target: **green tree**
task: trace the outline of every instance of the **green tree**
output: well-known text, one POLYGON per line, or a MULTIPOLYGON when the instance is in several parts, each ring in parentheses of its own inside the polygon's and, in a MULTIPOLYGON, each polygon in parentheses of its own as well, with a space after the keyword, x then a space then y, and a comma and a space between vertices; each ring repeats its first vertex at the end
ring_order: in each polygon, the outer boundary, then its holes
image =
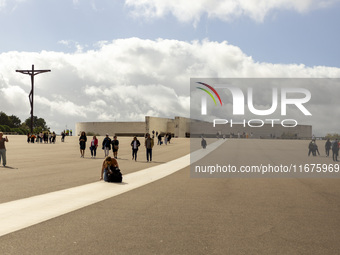
POLYGON ((11 132, 11 128, 7 125, 1 125, 0 128, 2 132, 11 132))
POLYGON ((329 139, 333 140, 338 139, 339 140, 340 139, 340 135, 336 133, 332 134, 328 134, 324 137, 327 139, 329 139))
MULTIPOLYGON (((49 131, 50 128, 47 126, 46 121, 42 118, 38 118, 37 116, 33 116, 33 127, 34 131, 36 128, 38 132, 38 130, 45 131, 49 131)), ((31 118, 27 118, 24 123, 26 126, 30 127, 31 125, 31 118)))
POLYGON ((20 127, 21 130, 26 134, 30 132, 30 127, 28 126, 24 123, 22 123, 20 127))
POLYGON ((13 128, 17 128, 21 126, 21 121, 17 116, 13 115, 12 115, 8 117, 10 121, 10 125, 11 123, 10 127, 13 128))
POLYGON ((5 125, 10 126, 11 122, 10 124, 10 120, 9 118, 5 113, 1 111, 0 114, 0 125, 5 125))
MULTIPOLYGON (((14 115, 9 116, 5 113, 1 111, 0 112, 0 131, 5 132, 14 132, 27 134, 30 130, 31 118, 27 118, 22 124, 21 119, 14 115), (20 130, 17 129, 20 128, 20 130)), ((45 131, 49 131, 50 128, 47 126, 46 122, 43 118, 39 118, 36 116, 34 116, 33 121, 33 128, 35 133, 45 131)))
POLYGON ((27 133, 23 132, 20 128, 12 128, 11 131, 14 132, 15 132, 20 135, 24 135, 27 133))

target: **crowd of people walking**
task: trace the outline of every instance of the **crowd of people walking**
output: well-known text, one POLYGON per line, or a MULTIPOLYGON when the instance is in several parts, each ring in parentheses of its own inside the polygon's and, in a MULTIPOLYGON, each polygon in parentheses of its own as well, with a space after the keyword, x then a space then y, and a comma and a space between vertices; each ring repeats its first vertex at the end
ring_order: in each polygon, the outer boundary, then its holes
MULTIPOLYGON (((158 141, 157 144, 158 145, 162 145, 164 143, 166 146, 168 142, 169 143, 169 145, 172 137, 172 135, 170 133, 166 134, 165 134, 162 136, 160 133, 159 135, 157 131, 156 134, 156 136, 158 141), (162 139, 163 138, 163 141, 162 139)), ((153 136, 154 138, 154 135, 153 136)))
MULTIPOLYGON (((332 152, 332 157, 333 161, 338 161, 338 157, 340 145, 340 142, 336 139, 332 141, 330 139, 326 139, 328 140, 325 143, 325 151, 326 157, 328 157, 330 156, 330 152, 332 152)), ((311 156, 315 156, 319 155, 320 157, 320 153, 318 147, 314 138, 309 144, 308 147, 308 156, 313 155, 311 156)))
MULTIPOLYGON (((101 144, 102 149, 104 153, 104 158, 109 157, 112 149, 112 155, 114 159, 118 159, 118 155, 120 143, 116 135, 110 138, 109 134, 106 134, 101 144)), ((152 152, 154 145, 154 134, 152 137, 148 132, 145 136, 144 146, 146 151, 146 158, 147 162, 152 162, 152 152)), ((137 161, 137 157, 139 148, 141 146, 141 142, 140 142, 135 135, 130 143, 132 152, 132 160, 137 161)), ((91 158, 97 158, 97 151, 100 144, 98 138, 94 135, 91 140, 89 148, 91 153, 91 158)), ((87 140, 87 136, 85 132, 81 132, 79 137, 80 155, 81 158, 84 158, 86 147, 87 140)), ((163 140, 164 138, 164 144, 170 143, 171 138, 171 134, 165 134, 163 140)), ((157 133, 158 145, 161 145, 160 141, 162 140, 157 133)))
POLYGON ((55 132, 49 133, 51 132, 41 132, 37 134, 31 133, 33 134, 29 133, 27 135, 27 142, 30 143, 40 143, 49 144, 47 143, 54 144, 56 141, 56 134, 55 132))

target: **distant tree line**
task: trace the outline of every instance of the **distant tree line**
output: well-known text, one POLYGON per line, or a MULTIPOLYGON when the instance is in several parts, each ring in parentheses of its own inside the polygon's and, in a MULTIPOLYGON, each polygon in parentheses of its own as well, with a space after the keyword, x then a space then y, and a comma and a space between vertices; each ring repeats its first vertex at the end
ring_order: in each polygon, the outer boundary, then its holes
POLYGON ((325 137, 325 139, 335 140, 336 139, 340 140, 340 135, 336 133, 332 133, 334 134, 327 134, 325 137))
MULTIPOLYGON (((14 115, 9 116, 5 113, 1 111, 0 114, 0 131, 5 132, 10 132, 17 133, 23 135, 24 135, 30 132, 31 119, 30 117, 26 119, 22 124, 21 119, 14 115)), ((50 129, 43 118, 39 118, 35 115, 33 118, 33 131, 34 133, 38 133, 46 131, 50 132, 50 129)))

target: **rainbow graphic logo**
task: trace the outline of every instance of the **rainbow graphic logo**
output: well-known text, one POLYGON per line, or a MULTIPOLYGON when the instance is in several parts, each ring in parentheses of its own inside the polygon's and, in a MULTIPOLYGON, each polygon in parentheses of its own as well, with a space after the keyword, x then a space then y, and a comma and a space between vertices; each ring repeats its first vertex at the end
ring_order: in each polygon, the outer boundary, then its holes
MULTIPOLYGON (((220 97, 216 90, 211 86, 205 83, 200 82, 196 82, 206 87, 212 91, 217 97, 219 101, 221 106, 222 106, 222 102, 220 97)), ((206 115, 207 113, 207 100, 205 96, 202 96, 201 113, 202 115, 206 115)), ((204 88, 198 87, 196 88, 202 90, 205 92, 212 98, 215 104, 216 106, 217 104, 217 103, 212 93, 208 90, 204 88)))

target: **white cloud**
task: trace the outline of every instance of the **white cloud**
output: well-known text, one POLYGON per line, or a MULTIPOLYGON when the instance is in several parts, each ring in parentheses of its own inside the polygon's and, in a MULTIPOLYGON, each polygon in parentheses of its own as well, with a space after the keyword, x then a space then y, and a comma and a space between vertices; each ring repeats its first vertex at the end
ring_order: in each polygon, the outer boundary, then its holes
POLYGON ((2 111, 6 113, 8 113, 8 115, 12 115, 13 108, 14 110, 15 108, 15 112, 20 115, 25 113, 30 106, 29 105, 28 93, 27 93, 21 88, 17 86, 3 86, 3 82, 0 85, 0 111, 2 111))
POLYGON ((65 116, 74 116, 87 118, 85 111, 86 106, 80 106, 70 101, 62 99, 57 99, 59 100, 52 101, 48 98, 39 96, 35 96, 35 101, 38 107, 42 109, 48 110, 51 112, 53 112, 61 114, 65 116))
POLYGON ((77 53, 81 53, 84 49, 85 48, 89 46, 87 45, 82 45, 79 43, 75 41, 71 40, 62 40, 58 41, 58 43, 68 47, 68 48, 72 48, 76 49, 76 51, 77 53))
POLYGON ((126 5, 132 8, 132 14, 137 17, 154 18, 160 18, 165 16, 170 13, 182 22, 194 22, 195 25, 199 21, 201 16, 206 14, 209 18, 217 18, 223 20, 232 20, 240 17, 241 16, 246 16, 261 23, 267 15, 272 11, 279 10, 293 10, 302 13, 315 9, 329 7, 340 0, 255 0, 223 0, 186 0, 188 1, 176 0, 125 0, 126 5))
POLYGON ((33 63, 36 69, 51 69, 51 72, 35 75, 35 107, 34 114, 45 119, 52 129, 59 132, 67 126, 74 129, 75 122, 86 121, 143 121, 145 115, 165 117, 184 116, 189 116, 189 90, 190 78, 195 77, 304 77, 312 78, 323 77, 340 77, 340 69, 322 66, 310 67, 295 64, 287 65, 255 62, 252 58, 243 53, 241 49, 226 42, 197 41, 189 42, 174 40, 144 40, 136 38, 130 38, 98 43, 96 50, 85 51, 68 54, 60 52, 43 51, 39 53, 23 52, 9 52, 0 54, 0 109, 8 114, 15 114, 23 120, 29 117, 29 109, 28 95, 31 86, 29 76, 14 72, 18 69, 30 69, 33 63))
POLYGON ((70 41, 68 40, 62 40, 58 41, 58 43, 63 45, 68 46, 70 45, 70 41))
POLYGON ((6 6, 6 0, 0 0, 0 10, 6 6))
POLYGON ((9 11, 7 10, 11 11, 15 10, 17 8, 18 4, 24 2, 28 0, 0 0, 0 11, 6 11, 4 10, 9 11))

